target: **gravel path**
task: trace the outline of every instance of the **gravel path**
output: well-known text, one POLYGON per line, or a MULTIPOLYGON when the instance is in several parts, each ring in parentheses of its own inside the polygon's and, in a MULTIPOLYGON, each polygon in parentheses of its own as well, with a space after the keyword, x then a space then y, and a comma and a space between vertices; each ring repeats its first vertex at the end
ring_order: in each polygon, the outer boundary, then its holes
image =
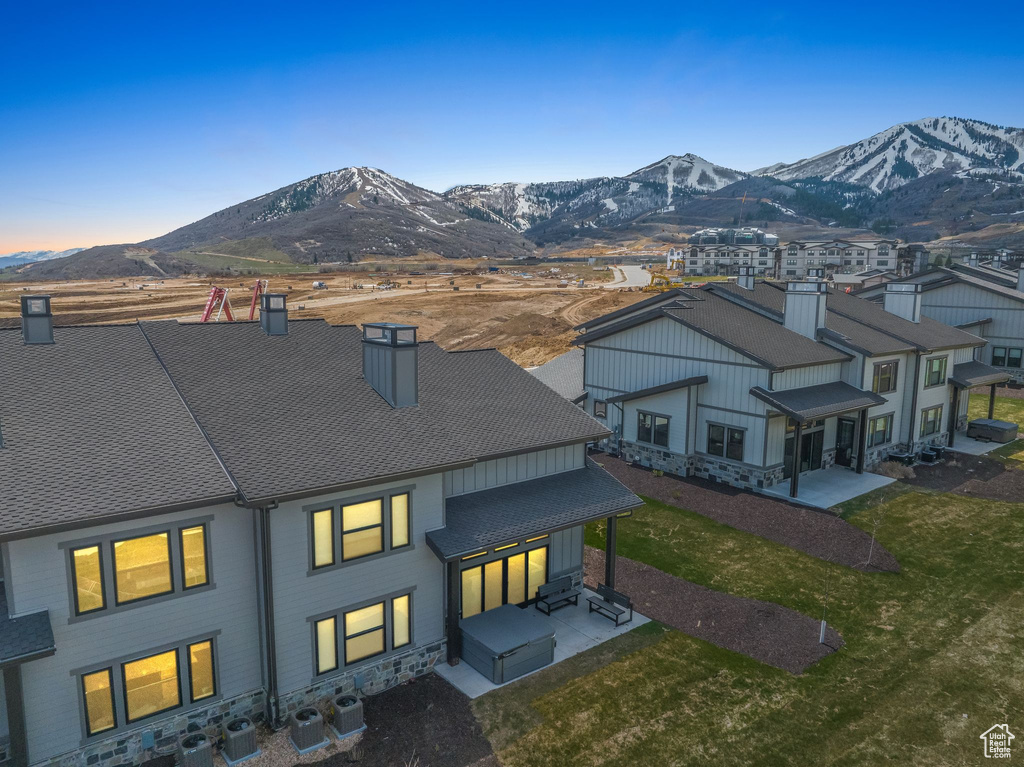
POLYGON ((695 512, 718 522, 793 548, 818 558, 861 570, 898 572, 900 567, 896 558, 876 541, 872 555, 872 566, 865 566, 871 544, 870 535, 836 516, 726 485, 697 478, 658 477, 648 470, 634 467, 619 459, 608 455, 593 455, 594 459, 635 493, 695 512))
MULTIPOLYGON (((826 631, 825 644, 819 644, 820 621, 777 604, 732 595, 707 588, 668 574, 649 565, 620 556, 616 560, 616 589, 630 596, 638 612, 689 635, 742 654, 796 675, 844 645, 842 638, 830 625, 826 631)), ((584 555, 584 580, 592 589, 604 576, 604 552, 587 546, 584 555)))

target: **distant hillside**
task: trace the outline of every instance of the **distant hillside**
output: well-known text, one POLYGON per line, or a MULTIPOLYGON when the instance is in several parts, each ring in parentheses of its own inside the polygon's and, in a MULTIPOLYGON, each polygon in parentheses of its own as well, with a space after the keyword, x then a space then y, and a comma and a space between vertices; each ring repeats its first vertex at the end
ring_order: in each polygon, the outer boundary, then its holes
POLYGON ((35 262, 60 258, 79 252, 84 248, 73 248, 62 251, 44 250, 11 252, 13 253, 0 254, 0 269, 13 266, 17 266, 35 262))
POLYGON ((18 279, 45 280, 120 278, 137 276, 158 278, 173 277, 205 271, 199 265, 185 258, 138 245, 122 244, 92 247, 65 257, 28 264, 17 271, 18 279))

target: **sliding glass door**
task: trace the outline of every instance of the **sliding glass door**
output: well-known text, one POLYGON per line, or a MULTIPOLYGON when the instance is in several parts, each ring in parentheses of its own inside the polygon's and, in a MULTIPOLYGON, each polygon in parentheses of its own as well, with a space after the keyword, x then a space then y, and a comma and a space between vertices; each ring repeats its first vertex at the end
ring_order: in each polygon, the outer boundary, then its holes
POLYGON ((490 610, 505 604, 523 604, 535 598, 537 589, 547 581, 547 545, 480 565, 463 569, 461 575, 462 618, 467 618, 484 611, 490 610))

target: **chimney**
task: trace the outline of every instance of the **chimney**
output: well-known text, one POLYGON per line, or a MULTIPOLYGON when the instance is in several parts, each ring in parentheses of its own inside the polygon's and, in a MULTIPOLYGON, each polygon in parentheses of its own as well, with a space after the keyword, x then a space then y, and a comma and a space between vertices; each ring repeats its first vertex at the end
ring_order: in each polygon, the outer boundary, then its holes
POLYGON ((25 344, 54 344, 53 331, 53 325, 50 301, 50 295, 27 295, 21 297, 21 311, 23 340, 25 344))
POLYGON ((261 295, 260 316, 260 326, 268 336, 287 335, 288 331, 288 314, 285 294, 275 294, 265 293, 261 295))
POLYGON ((738 273, 737 284, 742 288, 751 291, 755 290, 755 283, 754 268, 747 265, 742 265, 738 267, 738 273))
POLYGON ((921 314, 921 285, 916 283, 908 283, 890 282, 885 284, 885 289, 883 305, 885 311, 915 323, 920 322, 921 314))
POLYGON ((1024 264, 1023 262, 1020 268, 1019 267, 1017 272, 1016 289, 1019 291, 1024 292, 1024 264))
POLYGON ((391 323, 372 323, 363 325, 363 377, 375 390, 384 399, 394 408, 400 408, 418 405, 418 347, 416 326, 391 323))
POLYGON ((970 253, 968 260, 968 265, 974 267, 978 266, 978 253, 970 253))
POLYGON ((817 340, 817 330, 825 328, 826 310, 827 284, 823 282, 787 282, 784 309, 784 327, 814 340, 817 340))
POLYGON ((807 270, 807 274, 808 280, 815 281, 820 281, 824 279, 825 274, 825 270, 822 268, 812 268, 807 270))

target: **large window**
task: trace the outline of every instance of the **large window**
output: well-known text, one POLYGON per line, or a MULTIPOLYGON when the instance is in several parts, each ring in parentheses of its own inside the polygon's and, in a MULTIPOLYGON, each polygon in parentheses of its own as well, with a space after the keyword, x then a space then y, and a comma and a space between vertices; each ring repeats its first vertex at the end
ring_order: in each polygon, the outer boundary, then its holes
POLYGON ((895 391, 897 387, 897 379, 898 361, 889 361, 891 362, 878 363, 874 365, 873 379, 872 384, 872 391, 880 394, 889 393, 895 391))
POLYGON ((166 531, 152 535, 142 536, 113 542, 113 553, 116 603, 122 604, 172 592, 173 588, 171 573, 171 556, 169 535, 166 531))
POLYGON ((410 595, 407 594, 391 599, 392 615, 392 624, 393 650, 402 647, 411 643, 411 628, 410 595))
POLYGON ((992 365, 999 367, 1007 367, 1020 368, 1022 365, 1022 348, 992 347, 992 365))
POLYGON ((946 378, 946 357, 936 357, 926 360, 925 367, 925 387, 931 387, 945 384, 946 378))
POLYGON ((314 568, 324 567, 334 564, 334 544, 333 507, 328 509, 315 511, 311 514, 312 525, 313 557, 312 563, 314 568))
POLYGON ((409 505, 410 495, 406 493, 390 496, 391 516, 391 549, 397 549, 410 545, 410 524, 409 505))
POLYGON ((385 652, 385 604, 382 602, 349 612, 344 614, 345 641, 345 661, 347 665, 385 652))
POLYGON ((363 557, 383 551, 384 546, 383 529, 383 505, 381 499, 376 499, 342 507, 342 560, 346 561, 363 557))
POLYGON ((172 650, 126 663, 122 665, 127 721, 132 722, 178 707, 181 703, 178 669, 178 650, 172 650))
POLYGON ((737 461, 743 461, 744 454, 745 430, 727 427, 716 424, 708 424, 707 445, 707 452, 712 455, 728 458, 737 461))
POLYGON ((206 530, 205 524, 193 527, 180 529, 180 542, 182 554, 182 583, 184 589, 195 588, 209 583, 207 568, 207 549, 205 544, 206 530))
POLYGON ((664 416, 660 416, 649 413, 639 412, 638 418, 637 441, 668 448, 669 419, 664 416))
POLYGON ((111 667, 81 676, 85 707, 86 725, 86 733, 91 736, 112 729, 116 726, 111 667))
POLYGON ((205 640, 200 642, 189 645, 187 649, 190 686, 190 697, 192 703, 216 695, 216 689, 212 640, 205 640))
POLYGON ((463 569, 461 573, 462 619, 506 604, 522 604, 536 597, 538 588, 547 582, 547 570, 548 550, 547 545, 494 560, 478 566, 463 569))
POLYGON ((871 418, 868 423, 867 444, 868 448, 886 444, 890 442, 892 438, 893 414, 887 414, 887 415, 871 418))
POLYGON ((922 437, 938 433, 941 429, 942 406, 924 409, 922 412, 921 435, 922 437))
POLYGON ((75 614, 79 615, 101 609, 105 607, 104 587, 102 573, 101 551, 99 545, 95 545, 72 550, 72 574, 75 604, 75 614))

